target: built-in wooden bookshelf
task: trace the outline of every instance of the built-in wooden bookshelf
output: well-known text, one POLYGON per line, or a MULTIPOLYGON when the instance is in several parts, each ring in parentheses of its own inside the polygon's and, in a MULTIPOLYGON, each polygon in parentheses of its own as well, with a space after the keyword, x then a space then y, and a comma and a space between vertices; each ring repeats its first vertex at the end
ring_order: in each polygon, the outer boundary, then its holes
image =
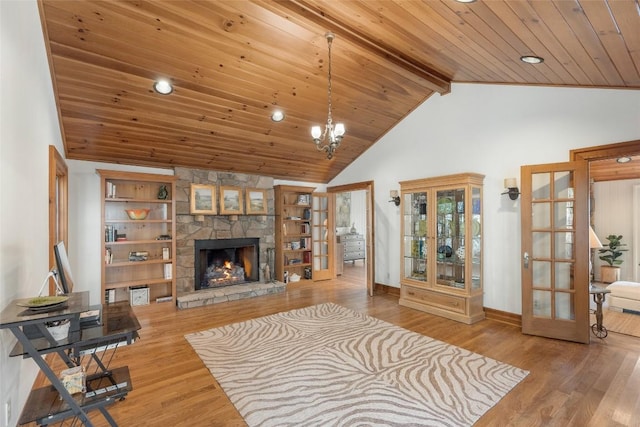
POLYGON ((313 258, 312 231, 312 197, 313 187, 291 186, 279 185, 274 187, 276 223, 275 228, 276 256, 275 268, 276 280, 285 281, 285 273, 289 279, 294 274, 298 275, 303 280, 310 278, 313 258))
POLYGON ((158 301, 176 301, 175 258, 176 249, 175 234, 175 176, 104 170, 97 170, 100 178, 102 230, 104 230, 101 266, 101 293, 103 302, 111 302, 129 300, 131 289, 146 289, 150 303, 158 301), (148 214, 142 219, 131 219, 126 211, 131 209, 148 209, 148 214))

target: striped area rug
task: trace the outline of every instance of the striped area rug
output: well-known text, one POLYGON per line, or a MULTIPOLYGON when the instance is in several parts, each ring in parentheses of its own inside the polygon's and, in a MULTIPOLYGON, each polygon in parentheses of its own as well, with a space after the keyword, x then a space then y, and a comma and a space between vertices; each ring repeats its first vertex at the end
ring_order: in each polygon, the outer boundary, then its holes
POLYGON ((249 426, 456 426, 470 426, 524 378, 528 372, 407 330, 332 303, 325 303, 187 335, 187 339, 236 407, 249 426))

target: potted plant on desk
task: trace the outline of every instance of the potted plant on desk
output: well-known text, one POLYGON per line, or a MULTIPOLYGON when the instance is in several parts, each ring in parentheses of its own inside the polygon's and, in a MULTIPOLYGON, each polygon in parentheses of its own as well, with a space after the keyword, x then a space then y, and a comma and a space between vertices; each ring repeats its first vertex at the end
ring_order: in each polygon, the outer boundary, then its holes
POLYGON ((603 249, 599 249, 600 254, 599 258, 607 263, 607 265, 601 265, 601 280, 605 283, 611 283, 620 280, 620 266, 623 262, 623 260, 619 259, 623 254, 623 252, 629 250, 621 247, 627 245, 621 242, 623 235, 615 235, 611 234, 605 238, 610 242, 604 245, 603 249))

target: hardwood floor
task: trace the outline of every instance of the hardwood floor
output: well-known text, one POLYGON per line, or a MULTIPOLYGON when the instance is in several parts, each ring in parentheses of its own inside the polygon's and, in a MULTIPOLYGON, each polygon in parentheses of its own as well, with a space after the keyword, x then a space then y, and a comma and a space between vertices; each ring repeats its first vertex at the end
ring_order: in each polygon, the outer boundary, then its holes
MULTIPOLYGON (((397 297, 386 295, 367 296, 362 263, 346 263, 343 276, 336 280, 306 284, 290 284, 286 293, 178 311, 172 304, 155 304, 134 308, 142 326, 139 340, 133 345, 119 349, 110 366, 129 365, 134 389, 126 399, 110 407, 110 412, 120 426, 245 426, 243 420, 185 339, 185 334, 275 313, 329 301, 367 314, 408 329, 530 371, 530 375, 478 421, 478 426, 640 426, 640 339, 611 332, 604 341, 593 337, 590 346, 523 335, 519 328, 492 320, 485 320, 473 325, 467 325, 397 305, 397 297)), ((89 414, 96 426, 108 425, 100 413, 94 411, 89 414)))

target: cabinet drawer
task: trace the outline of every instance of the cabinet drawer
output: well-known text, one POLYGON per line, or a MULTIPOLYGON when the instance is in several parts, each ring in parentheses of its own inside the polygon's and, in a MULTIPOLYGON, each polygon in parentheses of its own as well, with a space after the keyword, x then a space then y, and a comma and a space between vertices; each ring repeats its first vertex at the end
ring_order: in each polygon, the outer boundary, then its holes
POLYGON ((361 252, 345 252, 344 256, 344 260, 348 260, 363 259, 365 258, 365 254, 362 250, 361 252))
POLYGON ((345 250, 352 250, 350 251, 356 250, 360 250, 364 249, 364 242, 362 241, 349 241, 345 243, 344 242, 345 250))
POLYGON ((402 286, 401 293, 402 297, 411 300, 436 307, 442 308, 453 312, 466 313, 466 305, 465 298, 452 295, 444 294, 424 289, 416 288, 408 286, 402 286))
POLYGON ((363 235, 357 234, 344 234, 346 235, 342 235, 338 236, 339 238, 340 243, 345 243, 356 240, 364 240, 364 239, 363 235))

